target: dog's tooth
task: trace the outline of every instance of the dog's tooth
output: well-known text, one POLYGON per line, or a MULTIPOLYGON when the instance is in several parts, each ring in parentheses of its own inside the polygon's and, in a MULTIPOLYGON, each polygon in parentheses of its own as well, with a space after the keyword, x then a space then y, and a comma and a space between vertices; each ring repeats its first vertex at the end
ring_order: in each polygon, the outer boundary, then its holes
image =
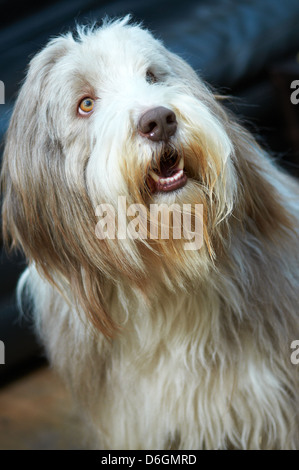
POLYGON ((159 181, 159 177, 154 171, 150 170, 149 169, 149 174, 155 182, 158 182, 159 181))
POLYGON ((175 181, 179 180, 181 176, 181 171, 180 171, 176 173, 173 177, 175 181))
POLYGON ((178 169, 183 170, 184 168, 184 158, 182 157, 179 163, 178 168, 178 169))

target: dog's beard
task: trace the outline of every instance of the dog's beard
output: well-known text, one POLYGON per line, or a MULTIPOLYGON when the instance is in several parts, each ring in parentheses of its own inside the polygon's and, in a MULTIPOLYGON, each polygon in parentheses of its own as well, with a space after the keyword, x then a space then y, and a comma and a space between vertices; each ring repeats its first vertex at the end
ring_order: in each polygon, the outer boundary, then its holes
MULTIPOLYGON (((102 203, 112 204, 117 215, 119 196, 125 197, 127 205, 139 204, 146 208, 147 215, 145 223, 147 234, 146 238, 120 239, 116 236, 114 240, 105 239, 108 250, 119 255, 120 266, 129 265, 129 271, 134 271, 143 277, 150 276, 165 280, 171 286, 188 284, 196 278, 206 275, 213 262, 215 251, 221 244, 224 236, 227 232, 226 218, 231 213, 236 186, 232 161, 232 145, 221 123, 213 117, 206 107, 193 98, 187 97, 184 110, 175 107, 175 103, 171 103, 180 124, 180 130, 177 136, 169 141, 152 144, 132 133, 127 134, 120 125, 119 134, 123 139, 110 139, 109 152, 105 161, 101 139, 97 139, 87 167, 87 184, 90 197, 95 208, 102 203), (178 205, 182 214, 187 204, 190 209, 190 230, 194 233, 198 225, 196 218, 196 207, 202 205, 202 232, 203 244, 196 250, 184 249, 191 239, 186 239, 182 226, 180 240, 174 237, 173 215, 169 219, 169 238, 162 239, 161 217, 159 220, 158 237, 154 240, 149 232, 151 215, 149 207, 153 204, 178 205), (170 187, 161 188, 161 177, 165 179, 178 175, 178 184, 174 181, 175 190, 170 187), (95 178, 98 174, 105 174, 105 179, 95 178), (101 162, 98 156, 101 149, 101 162), (203 109, 201 115, 198 108, 203 109)), ((124 117, 120 122, 127 122, 124 117)), ((132 219, 127 218, 128 225, 132 219)), ((109 133, 106 128, 106 139, 109 133)))

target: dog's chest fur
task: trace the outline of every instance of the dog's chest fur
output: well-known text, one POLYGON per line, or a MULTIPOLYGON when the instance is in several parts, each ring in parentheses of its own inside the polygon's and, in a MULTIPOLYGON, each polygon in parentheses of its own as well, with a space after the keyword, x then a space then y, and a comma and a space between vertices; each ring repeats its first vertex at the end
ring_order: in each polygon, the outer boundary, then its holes
POLYGON ((122 289, 112 289, 110 296, 111 315, 123 321, 123 328, 114 340, 108 341, 91 331, 89 327, 82 327, 82 322, 66 303, 54 293, 52 287, 40 280, 34 271, 33 286, 39 293, 35 300, 43 303, 43 308, 39 308, 38 326, 45 342, 51 361, 70 385, 74 394, 89 409, 92 423, 92 446, 113 449, 125 448, 134 449, 144 448, 151 449, 174 448, 190 449, 205 448, 257 448, 264 444, 265 432, 274 434, 270 445, 275 446, 278 425, 285 432, 283 410, 286 397, 261 350, 252 348, 252 337, 240 329, 240 342, 230 334, 229 328, 225 327, 225 314, 222 303, 215 293, 204 288, 192 293, 177 293, 164 291, 164 298, 157 298, 149 308, 141 295, 134 295, 122 289), (276 423, 268 404, 275 403, 276 423), (259 416, 254 430, 250 427, 254 415, 259 416))

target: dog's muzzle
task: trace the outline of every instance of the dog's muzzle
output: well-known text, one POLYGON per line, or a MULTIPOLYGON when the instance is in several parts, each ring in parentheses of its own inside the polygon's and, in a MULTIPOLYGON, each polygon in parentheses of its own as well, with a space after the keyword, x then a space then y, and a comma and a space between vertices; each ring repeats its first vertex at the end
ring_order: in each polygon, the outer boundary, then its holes
POLYGON ((168 145, 170 137, 176 133, 177 127, 177 122, 175 113, 171 110, 161 106, 146 111, 140 118, 138 124, 138 131, 140 135, 154 142, 163 142, 165 145, 165 149, 159 156, 155 156, 153 165, 149 172, 147 183, 151 192, 169 192, 183 187, 187 181, 187 177, 184 171, 184 161, 183 156, 180 156, 177 151, 168 145))

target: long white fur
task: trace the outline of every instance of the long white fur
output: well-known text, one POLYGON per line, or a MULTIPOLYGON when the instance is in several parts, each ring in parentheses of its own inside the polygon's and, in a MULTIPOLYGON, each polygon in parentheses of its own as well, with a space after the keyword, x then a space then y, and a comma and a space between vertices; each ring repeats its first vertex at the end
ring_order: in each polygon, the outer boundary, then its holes
MULTIPOLYGON (((291 364, 289 347, 292 339, 298 339, 299 328, 293 330, 294 337, 283 336, 291 330, 286 324, 294 324, 297 313, 294 289, 298 288, 298 235, 299 205, 294 182, 278 171, 265 154, 250 140, 247 151, 260 156, 261 176, 275 188, 286 211, 293 216, 295 229, 288 230, 287 241, 279 247, 272 241, 263 242, 249 232, 232 231, 227 245, 235 271, 234 277, 224 266, 212 268, 214 262, 200 252, 186 254, 186 276, 180 275, 173 280, 162 262, 159 278, 148 278, 151 286, 148 303, 143 293, 122 275, 113 280, 108 273, 103 288, 110 315, 122 328, 112 340, 108 340, 90 324, 75 300, 76 294, 67 280, 56 276, 60 291, 41 275, 37 260, 29 266, 20 282, 20 291, 33 299, 36 325, 47 351, 51 363, 61 374, 87 415, 91 433, 91 447, 114 449, 162 449, 166 448, 195 449, 221 449, 298 448, 298 367, 291 364), (277 349, 266 330, 263 317, 271 318, 277 327, 277 349), (262 302, 256 299, 262 282, 265 286, 262 302)), ((212 103, 212 95, 186 64, 168 51, 146 31, 125 20, 106 24, 100 29, 79 29, 79 42, 70 35, 55 39, 33 60, 29 71, 30 97, 34 97, 36 84, 30 82, 30 74, 36 75, 57 49, 55 62, 44 79, 45 100, 39 104, 39 132, 48 127, 49 115, 64 145, 66 176, 71 185, 75 185, 84 159, 86 167, 86 180, 90 198, 94 207, 101 202, 116 204, 119 193, 133 199, 121 170, 125 158, 128 168, 142 166, 151 159, 153 145, 134 132, 141 112, 156 106, 165 106, 176 111, 179 124, 175 142, 188 142, 195 131, 210 160, 210 173, 215 175, 214 196, 218 202, 215 226, 228 219, 237 203, 239 182, 234 164, 238 145, 247 147, 241 135, 237 144, 232 137, 234 130, 212 103), (76 69, 92 84, 99 96, 98 107, 91 119, 69 119, 63 109, 69 109, 82 82, 76 80, 76 69), (160 84, 149 85, 144 78, 149 63, 163 78, 160 84), (220 174, 212 166, 218 159, 220 174)), ((145 268, 135 240, 128 240, 119 248, 142 272, 145 268)), ((155 196, 155 202, 185 202, 184 187, 181 192, 155 196)), ((201 189, 197 182, 187 181, 188 197, 201 189)), ((18 174, 17 161, 11 163, 11 173, 18 174)))

